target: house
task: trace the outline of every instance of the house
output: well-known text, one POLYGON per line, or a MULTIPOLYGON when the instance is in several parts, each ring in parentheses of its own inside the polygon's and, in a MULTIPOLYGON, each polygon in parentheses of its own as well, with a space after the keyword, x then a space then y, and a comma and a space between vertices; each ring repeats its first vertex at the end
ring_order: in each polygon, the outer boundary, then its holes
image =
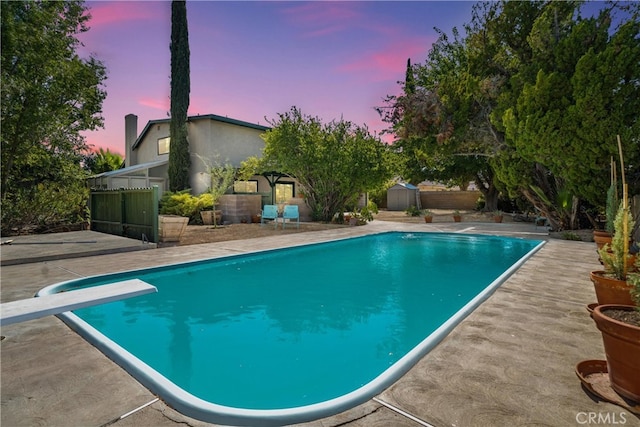
MULTIPOLYGON (((212 114, 188 116, 187 121, 191 159, 190 176, 190 186, 192 194, 197 195, 207 191, 210 184, 210 178, 207 172, 210 166, 229 164, 237 168, 241 167, 241 162, 252 156, 260 157, 265 144, 261 137, 270 127, 212 114)), ((170 118, 149 121, 138 135, 138 117, 129 113, 125 118, 125 168, 89 177, 89 187, 97 189, 140 188, 158 186, 160 195, 169 188, 168 168, 170 144, 170 118)), ((226 221, 239 222, 259 212, 263 204, 289 202, 297 196, 300 190, 295 179, 281 174, 274 173, 253 177, 247 181, 236 181, 228 193, 255 196, 241 202, 239 197, 231 198, 226 196, 221 202, 221 208, 226 221), (246 200, 252 200, 247 206, 246 200)))

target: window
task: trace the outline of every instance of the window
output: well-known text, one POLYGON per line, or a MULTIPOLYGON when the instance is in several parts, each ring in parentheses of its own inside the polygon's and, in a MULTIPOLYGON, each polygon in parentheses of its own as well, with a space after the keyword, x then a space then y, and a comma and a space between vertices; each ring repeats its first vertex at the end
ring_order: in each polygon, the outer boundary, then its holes
POLYGON ((258 180, 251 180, 249 181, 235 181, 233 187, 234 193, 257 193, 258 189, 258 180))
POLYGON ((170 137, 166 137, 158 139, 158 154, 160 155, 164 154, 168 154, 170 149, 170 137))
POLYGON ((293 198, 294 194, 294 183, 277 183, 275 188, 276 192, 276 203, 285 203, 291 198, 293 198))

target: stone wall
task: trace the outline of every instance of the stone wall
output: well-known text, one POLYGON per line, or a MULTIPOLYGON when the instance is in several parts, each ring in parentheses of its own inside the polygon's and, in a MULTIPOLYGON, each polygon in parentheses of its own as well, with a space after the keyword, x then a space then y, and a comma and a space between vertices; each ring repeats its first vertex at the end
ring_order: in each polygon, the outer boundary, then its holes
POLYGON ((251 222, 251 216, 253 215, 260 214, 262 209, 262 196, 259 194, 228 194, 222 196, 216 208, 222 210, 223 218, 223 223, 239 223, 244 220, 249 223, 251 222))

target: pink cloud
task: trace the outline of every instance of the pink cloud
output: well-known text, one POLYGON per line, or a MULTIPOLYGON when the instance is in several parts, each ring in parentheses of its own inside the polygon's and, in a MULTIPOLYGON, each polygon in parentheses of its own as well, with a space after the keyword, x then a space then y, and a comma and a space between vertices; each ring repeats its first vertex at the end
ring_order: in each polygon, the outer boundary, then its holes
POLYGON ((166 112, 170 110, 170 102, 169 98, 163 99, 159 99, 161 100, 150 98, 145 97, 138 99, 138 104, 147 107, 159 110, 166 112))
POLYGON ((305 29, 305 36, 313 37, 326 35, 340 32, 346 30, 361 17, 361 13, 357 9, 359 6, 355 3, 345 3, 341 2, 337 3, 327 2, 311 2, 309 3, 299 4, 286 8, 283 13, 288 20, 294 24, 305 29))
POLYGON ((406 69, 406 63, 408 58, 417 58, 420 60, 425 57, 434 40, 427 40, 423 38, 417 38, 396 41, 386 46, 384 50, 374 52, 348 63, 342 65, 337 68, 340 72, 352 73, 360 75, 368 74, 370 81, 378 81, 387 80, 403 76, 406 69))
POLYGON ((148 20, 160 17, 159 12, 161 10, 154 6, 154 2, 101 2, 97 4, 88 2, 89 9, 88 13, 92 16, 89 22, 90 27, 94 28, 121 22, 130 21, 148 20))

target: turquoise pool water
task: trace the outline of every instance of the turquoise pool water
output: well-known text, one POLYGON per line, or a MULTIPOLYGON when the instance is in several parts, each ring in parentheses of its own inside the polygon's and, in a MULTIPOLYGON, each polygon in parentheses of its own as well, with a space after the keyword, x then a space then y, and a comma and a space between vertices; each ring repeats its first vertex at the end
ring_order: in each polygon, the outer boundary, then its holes
MULTIPOLYGON (((149 388, 179 388, 189 403, 211 402, 217 412, 221 407, 255 411, 254 415, 292 408, 322 406, 369 387, 373 393, 401 375, 504 280, 516 264, 542 245, 540 241, 478 235, 391 232, 358 238, 76 280, 46 290, 102 284, 137 278, 158 287, 157 293, 79 310, 69 317, 73 327, 117 361, 149 388)), ((228 418, 190 413, 186 414, 212 422, 229 422, 228 418)), ((233 423, 253 423, 232 418, 233 423)), ((342 403, 335 412, 346 409, 342 403)), ((166 400, 172 400, 156 390, 166 400)))

